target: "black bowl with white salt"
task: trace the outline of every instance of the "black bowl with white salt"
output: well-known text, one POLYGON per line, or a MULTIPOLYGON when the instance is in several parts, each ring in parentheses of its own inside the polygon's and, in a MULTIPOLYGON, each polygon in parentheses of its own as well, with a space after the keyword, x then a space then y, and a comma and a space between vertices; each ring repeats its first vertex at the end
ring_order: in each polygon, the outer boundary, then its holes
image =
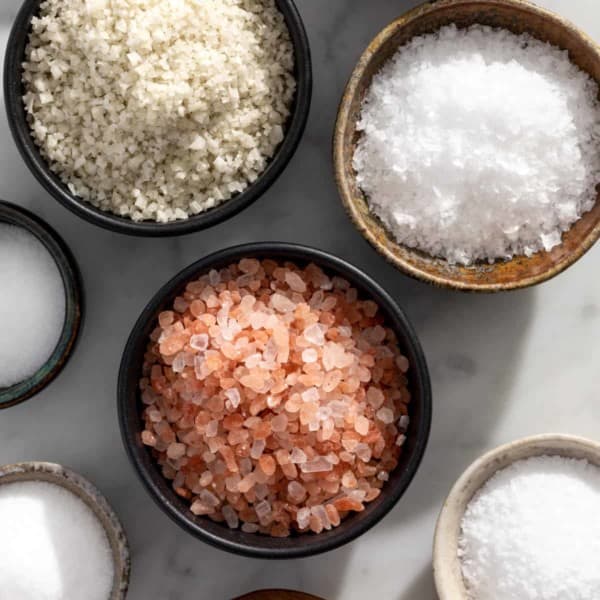
POLYGON ((24 208, 0 200, 0 320, 2 324, 2 343, 0 349, 0 409, 16 405, 38 393, 55 379, 64 367, 72 353, 81 327, 83 308, 83 290, 78 266, 67 245, 49 225, 24 208))
POLYGON ((308 38, 293 0, 208 0, 204 2, 169 4, 160 0, 86 3, 85 7, 79 0, 25 0, 14 23, 5 54, 4 91, 9 125, 18 148, 29 169, 53 198, 87 221, 113 231, 140 236, 172 236, 204 229, 230 218, 263 195, 283 172, 296 150, 305 129, 312 97, 312 67, 308 38))

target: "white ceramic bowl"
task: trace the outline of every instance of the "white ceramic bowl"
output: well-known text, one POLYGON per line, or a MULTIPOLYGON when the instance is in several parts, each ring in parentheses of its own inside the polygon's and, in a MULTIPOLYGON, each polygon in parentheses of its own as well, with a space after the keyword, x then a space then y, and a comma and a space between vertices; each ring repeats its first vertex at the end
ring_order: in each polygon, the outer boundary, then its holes
POLYGON ((112 551, 114 567, 114 577, 112 591, 109 600, 125 600, 128 591, 130 572, 130 552, 126 535, 117 516, 104 497, 95 486, 82 476, 67 468, 57 464, 45 462, 25 462, 8 465, 0 465, 0 486, 16 482, 33 481, 40 481, 57 485, 71 492, 87 505, 104 528, 112 551))
POLYGON ((476 460, 462 475, 453 487, 442 508, 436 528, 433 552, 433 564, 435 584, 439 600, 466 600, 468 597, 462 574, 457 551, 462 519, 468 505, 477 492, 496 472, 505 468, 517 461, 544 455, 557 455, 569 458, 582 459, 600 467, 600 444, 583 438, 558 434, 548 434, 526 438, 497 448, 476 460))

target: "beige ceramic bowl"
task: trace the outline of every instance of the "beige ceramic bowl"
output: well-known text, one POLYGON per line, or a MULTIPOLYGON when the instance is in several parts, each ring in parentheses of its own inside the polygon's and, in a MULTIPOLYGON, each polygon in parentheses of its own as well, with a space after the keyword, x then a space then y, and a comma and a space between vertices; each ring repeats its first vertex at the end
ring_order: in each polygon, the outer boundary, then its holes
POLYGON ((557 15, 525 0, 439 0, 422 4, 391 23, 373 40, 363 54, 349 80, 340 105, 334 136, 334 162, 336 181, 344 207, 357 228, 381 255, 405 274, 438 286, 474 292, 495 292, 522 288, 541 283, 559 274, 584 255, 600 237, 600 201, 564 234, 561 243, 549 252, 539 252, 530 257, 518 256, 508 261, 498 261, 491 265, 482 261, 468 267, 450 264, 445 260, 434 257, 396 242, 380 220, 371 213, 366 198, 357 184, 352 160, 360 135, 356 128, 363 100, 371 84, 373 77, 394 54, 413 37, 434 32, 446 25, 455 24, 461 29, 477 24, 504 28, 518 34, 525 32, 567 50, 571 60, 600 84, 600 49, 596 43, 571 23, 557 15))
POLYGON ((106 533, 112 550, 114 566, 114 578, 112 591, 110 597, 106 600, 122 600, 126 598, 129 583, 130 567, 130 556, 128 542, 124 531, 116 515, 102 494, 86 479, 74 472, 60 465, 44 462, 28 462, 11 465, 0 466, 0 486, 16 482, 31 481, 42 481, 61 486, 77 496, 89 507, 101 523, 106 533))
POLYGON ((556 434, 549 434, 526 438, 500 447, 486 454, 474 462, 463 474, 455 484, 445 502, 439 517, 435 534, 433 554, 433 566, 436 589, 440 600, 466 600, 468 596, 463 580, 457 552, 462 518, 469 503, 476 493, 496 472, 505 468, 516 461, 544 455, 558 455, 569 458, 584 459, 600 468, 600 444, 582 438, 556 434))

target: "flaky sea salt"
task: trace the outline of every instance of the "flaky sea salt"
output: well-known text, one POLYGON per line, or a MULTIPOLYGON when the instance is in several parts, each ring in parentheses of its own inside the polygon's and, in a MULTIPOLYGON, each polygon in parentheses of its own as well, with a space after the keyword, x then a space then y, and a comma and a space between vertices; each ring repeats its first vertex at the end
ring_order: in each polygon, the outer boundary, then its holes
POLYGON ((598 600, 600 593, 600 468, 581 460, 544 456, 517 462, 493 476, 470 503, 463 518, 459 553, 464 578, 472 600, 598 600))
POLYGON ((62 278, 53 257, 39 240, 23 228, 0 223, 0 387, 6 387, 20 382, 33 375, 51 355, 59 340, 65 320, 65 293, 62 278))
POLYGON ((357 181, 367 197, 371 209, 400 243, 446 258, 449 262, 468 264, 478 260, 492 261, 549 250, 561 242, 561 234, 594 205, 600 174, 600 115, 597 84, 569 60, 568 53, 530 37, 476 25, 464 31, 449 25, 435 34, 415 37, 396 54, 375 77, 364 102, 358 128, 362 133, 354 158, 357 181))
POLYGON ((94 514, 78 497, 61 487, 50 483, 29 481, 0 485, 0 599, 9 600, 106 600, 110 597, 113 581, 114 571, 111 548, 104 529, 94 514))

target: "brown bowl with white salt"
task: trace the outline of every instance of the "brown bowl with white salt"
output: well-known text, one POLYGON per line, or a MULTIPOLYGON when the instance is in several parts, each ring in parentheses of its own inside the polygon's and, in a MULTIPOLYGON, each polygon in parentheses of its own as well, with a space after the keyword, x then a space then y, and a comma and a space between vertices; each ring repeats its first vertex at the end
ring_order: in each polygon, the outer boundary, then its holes
POLYGON ((367 48, 352 75, 342 99, 335 132, 334 155, 337 182, 344 205, 358 229, 378 251, 404 273, 436 285, 462 290, 491 292, 532 286, 555 276, 580 258, 600 236, 600 205, 597 201, 597 185, 600 181, 599 105, 600 51, 593 41, 563 18, 522 0, 442 0, 417 7, 385 28, 367 48))

